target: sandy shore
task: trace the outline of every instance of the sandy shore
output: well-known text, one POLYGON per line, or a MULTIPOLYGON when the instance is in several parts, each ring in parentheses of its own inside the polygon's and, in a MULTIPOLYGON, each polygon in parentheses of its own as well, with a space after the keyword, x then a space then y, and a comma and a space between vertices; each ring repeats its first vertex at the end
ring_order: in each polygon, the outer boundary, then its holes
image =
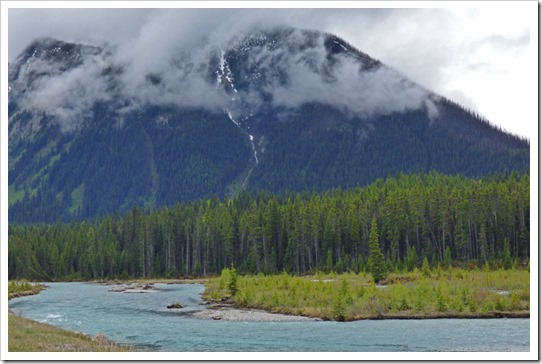
POLYGON ((231 307, 222 307, 210 307, 205 310, 194 313, 194 317, 202 319, 208 319, 229 321, 248 322, 289 322, 312 321, 322 321, 318 318, 312 318, 301 316, 271 313, 262 310, 250 309, 239 309, 231 307))

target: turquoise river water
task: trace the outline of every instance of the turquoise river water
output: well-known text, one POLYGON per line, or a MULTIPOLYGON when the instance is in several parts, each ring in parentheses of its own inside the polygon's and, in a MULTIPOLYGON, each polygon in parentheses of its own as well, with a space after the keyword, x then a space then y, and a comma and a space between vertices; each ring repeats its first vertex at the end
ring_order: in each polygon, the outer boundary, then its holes
POLYGON ((49 283, 49 288, 37 295, 18 298, 10 301, 9 306, 15 313, 27 318, 92 335, 102 333, 112 340, 133 345, 144 350, 172 352, 186 351, 193 352, 215 351, 220 352, 265 352, 274 351, 309 352, 391 352, 404 351, 411 352, 474 351, 479 352, 530 351, 530 319, 443 319, 421 320, 367 320, 344 323, 328 321, 288 322, 233 322, 197 318, 193 316, 194 312, 207 309, 202 303, 201 295, 205 287, 199 284, 156 284, 160 292, 144 294, 109 292, 111 286, 77 283, 49 283), (168 310, 166 305, 179 301, 184 307, 179 310, 168 310))

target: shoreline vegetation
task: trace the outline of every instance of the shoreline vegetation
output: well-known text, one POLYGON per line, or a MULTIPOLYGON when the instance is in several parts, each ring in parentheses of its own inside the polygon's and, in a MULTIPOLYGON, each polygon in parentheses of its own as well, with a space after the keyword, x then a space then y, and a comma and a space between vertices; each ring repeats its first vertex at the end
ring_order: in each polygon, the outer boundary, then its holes
POLYGON ((529 271, 524 269, 506 270, 469 270, 451 267, 443 269, 439 266, 431 270, 402 273, 392 273, 385 279, 376 284, 370 274, 363 273, 327 274, 322 273, 299 277, 286 274, 266 276, 238 276, 234 269, 224 269, 220 277, 207 280, 204 299, 219 306, 230 305, 236 308, 261 309, 268 312, 319 318, 324 320, 351 321, 367 319, 422 319, 445 318, 530 318, 530 302, 529 271))
POLYGON ((16 315, 10 314, 8 320, 8 351, 13 352, 118 352, 135 351, 135 348, 127 345, 122 345, 109 340, 101 333, 93 337, 82 333, 68 331, 55 326, 27 319, 16 315))
POLYGON ((33 284, 27 281, 11 281, 8 285, 8 299, 20 297, 37 294, 43 290, 47 288, 47 286, 42 284, 33 284))

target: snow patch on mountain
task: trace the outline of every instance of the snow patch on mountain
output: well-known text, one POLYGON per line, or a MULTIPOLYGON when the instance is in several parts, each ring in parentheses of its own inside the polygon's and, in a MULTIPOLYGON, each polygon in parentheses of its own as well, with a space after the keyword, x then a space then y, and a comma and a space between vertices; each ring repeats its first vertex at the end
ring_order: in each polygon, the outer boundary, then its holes
POLYGON ((220 54, 219 63, 219 69, 216 71, 217 75, 217 87, 220 85, 224 85, 228 90, 230 89, 236 93, 238 92, 234 85, 234 79, 231 71, 227 62, 225 58, 225 51, 221 50, 220 54))
POLYGON ((87 46, 48 39, 34 42, 9 68, 9 101, 17 103, 17 108, 50 115, 65 130, 71 130, 83 121, 92 117, 92 108, 97 103, 108 103, 115 114, 123 115, 151 105, 160 105, 195 108, 219 111, 228 108, 238 118, 232 118, 244 124, 244 114, 257 112, 263 107, 277 107, 293 109, 308 103, 322 103, 362 118, 424 108, 432 119, 439 112, 430 99, 431 93, 337 38, 324 33, 287 28, 268 31, 256 31, 243 38, 237 38, 218 51, 218 68, 216 64, 217 48, 209 39, 190 49, 163 48, 164 54, 155 54, 144 59, 131 57, 130 47, 87 46))

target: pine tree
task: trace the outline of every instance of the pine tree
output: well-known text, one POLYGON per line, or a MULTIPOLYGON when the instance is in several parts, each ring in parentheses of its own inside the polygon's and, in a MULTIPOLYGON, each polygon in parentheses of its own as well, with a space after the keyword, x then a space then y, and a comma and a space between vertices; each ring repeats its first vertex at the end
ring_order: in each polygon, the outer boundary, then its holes
POLYGON ((504 239, 503 248, 503 260, 502 258, 503 264, 503 268, 507 270, 511 268, 512 266, 512 262, 511 255, 509 247, 509 243, 507 238, 504 239))
POLYGON ((237 272, 233 264, 232 263, 231 267, 228 284, 228 289, 232 298, 233 297, 237 294, 238 289, 237 284, 237 272))
POLYGON ((426 277, 430 277, 431 275, 431 271, 429 265, 429 263, 427 257, 425 257, 422 264, 422 275, 426 277))
POLYGON ((445 252, 444 256, 444 260, 443 262, 445 266, 447 268, 451 266, 452 262, 452 255, 451 250, 449 246, 447 246, 445 252))
POLYGON ((379 236, 377 223, 375 218, 373 218, 371 226, 370 236, 369 241, 370 254, 369 255, 369 263, 370 271, 374 279, 375 283, 379 282, 387 276, 387 271, 384 256, 380 248, 379 243, 379 236))
POLYGON ((348 283, 344 277, 341 281, 341 286, 336 295, 333 302, 333 315, 337 321, 343 321, 346 319, 347 309, 352 302, 352 298, 349 292, 348 283))
POLYGON ((332 253, 331 249, 328 249, 326 258, 325 271, 326 273, 330 273, 333 269, 333 266, 332 253))
POLYGON ((414 270, 414 268, 418 266, 418 258, 416 250, 416 248, 413 244, 408 251, 407 258, 406 256, 405 263, 408 271, 410 271, 414 270))

